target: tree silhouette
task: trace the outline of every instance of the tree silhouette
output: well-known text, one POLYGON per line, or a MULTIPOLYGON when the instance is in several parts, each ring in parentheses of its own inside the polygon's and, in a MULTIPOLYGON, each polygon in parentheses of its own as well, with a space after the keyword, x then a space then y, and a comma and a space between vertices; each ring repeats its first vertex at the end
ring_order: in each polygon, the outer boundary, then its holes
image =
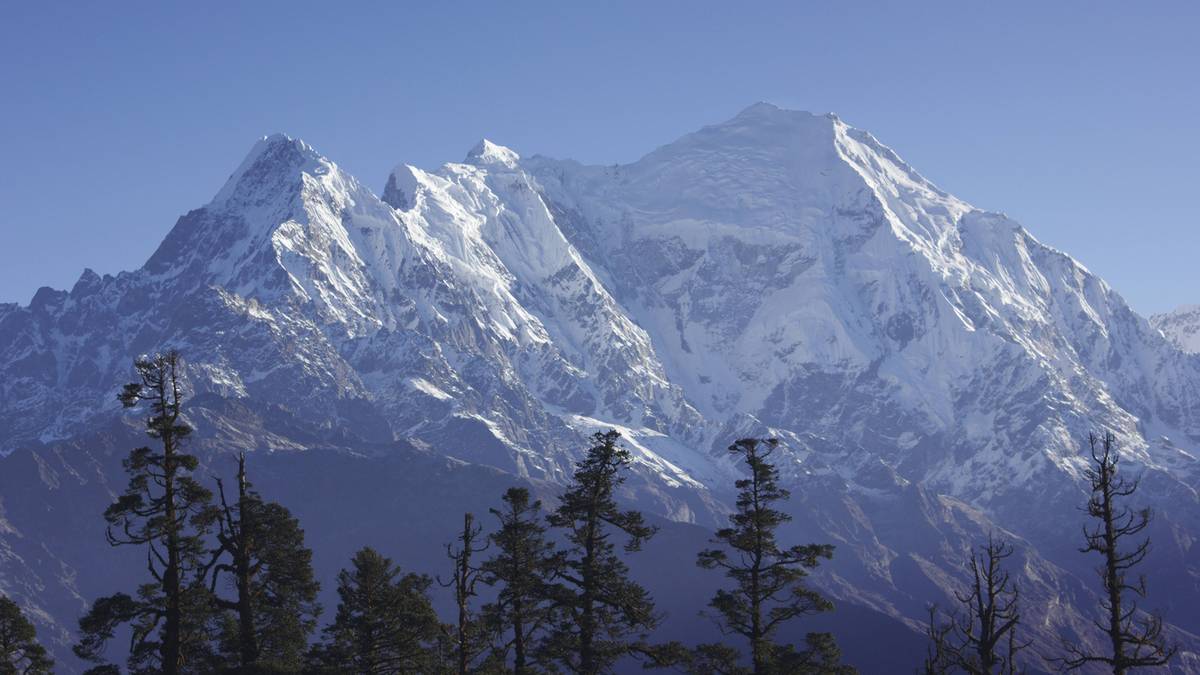
POLYGON ((1150 509, 1132 510, 1121 502, 1135 493, 1139 485, 1139 479, 1127 480, 1117 474, 1120 455, 1115 436, 1107 431, 1101 440, 1094 433, 1088 436, 1091 464, 1086 474, 1090 482, 1092 494, 1087 505, 1087 513, 1098 522, 1092 530, 1084 528, 1085 546, 1079 550, 1084 553, 1095 552, 1102 556, 1103 564, 1098 570, 1104 593, 1100 604, 1105 616, 1095 624, 1108 636, 1111 651, 1106 654, 1091 653, 1070 642, 1065 644, 1069 655, 1061 661, 1066 668, 1073 669, 1096 663, 1110 666, 1116 675, 1122 675, 1131 669, 1167 665, 1177 652, 1176 646, 1168 646, 1162 633, 1162 619, 1155 614, 1139 615, 1136 599, 1146 595, 1146 581, 1143 576, 1132 582, 1128 576, 1132 569, 1144 561, 1150 550, 1149 537, 1128 545, 1128 540, 1138 537, 1147 527, 1152 517, 1150 509))
POLYGON ((926 672, 950 672, 955 670, 975 675, 1014 675, 1019 672, 1016 661, 1017 655, 1029 643, 1018 641, 1016 634, 1020 621, 1018 588, 1004 568, 1004 561, 1012 555, 1013 547, 989 534, 988 542, 981 546, 978 554, 972 553, 968 563, 973 579, 967 593, 954 593, 962 610, 951 615, 948 621, 939 625, 936 607, 931 607, 928 633, 931 641, 925 665, 926 672))
POLYGON ((320 610, 316 598, 319 588, 311 565, 312 553, 304 544, 304 532, 288 509, 276 503, 265 501, 254 489, 247 477, 245 455, 238 456, 237 499, 233 504, 228 503, 222 481, 218 479, 221 507, 217 537, 220 545, 213 558, 211 585, 217 606, 229 614, 221 642, 228 668, 238 672, 297 671, 302 667, 309 636, 316 626, 316 617, 320 610), (216 595, 219 581, 227 577, 236 593, 232 600, 216 595))
POLYGON ((629 569, 617 554, 613 534, 625 535, 624 551, 638 551, 643 542, 655 533, 655 528, 646 525, 641 512, 620 510, 614 496, 631 459, 629 452, 616 444, 621 436, 616 430, 592 435, 593 445, 577 466, 572 484, 562 496, 558 507, 549 517, 549 524, 564 531, 567 544, 562 568, 558 574, 564 588, 557 599, 555 622, 540 646, 540 655, 567 671, 589 675, 610 671, 617 660, 626 655, 643 655, 649 650, 644 639, 659 623, 652 600, 644 588, 629 578, 629 569))
POLYGON ((104 646, 120 624, 132 623, 129 664, 132 671, 157 671, 173 675, 180 672, 209 669, 211 630, 216 611, 205 583, 204 538, 216 516, 211 504, 212 494, 189 475, 199 464, 194 456, 184 453, 180 447, 192 430, 183 419, 182 364, 179 353, 174 351, 134 361, 139 381, 126 385, 118 398, 125 407, 133 407, 144 401, 151 404, 146 433, 160 443, 160 453, 148 447, 135 448, 123 464, 131 479, 125 492, 105 512, 107 539, 112 546, 145 546, 149 582, 139 587, 136 597, 121 593, 99 599, 80 623, 82 638, 74 650, 81 658, 101 662, 104 646))
POLYGON ((939 621, 939 607, 935 604, 930 604, 927 609, 929 616, 926 632, 928 640, 926 655, 919 672, 925 675, 943 675, 950 672, 953 657, 951 653, 950 639, 955 627, 954 622, 939 621))
POLYGON ((373 675, 441 672, 441 662, 435 647, 442 628, 428 598, 429 576, 402 573, 390 560, 367 546, 354 555, 351 569, 342 570, 338 576, 338 594, 340 599, 334 623, 325 629, 325 642, 313 651, 308 671, 335 673, 350 672, 373 675))
POLYGON ((471 611, 470 602, 477 595, 476 588, 482 570, 471 561, 475 555, 486 550, 488 546, 476 544, 483 530, 475 524, 472 513, 465 513, 463 528, 459 534, 457 549, 451 544, 446 545, 447 556, 454 562, 451 579, 444 582, 439 578, 440 585, 454 588, 457 617, 452 636, 458 675, 466 675, 476 658, 487 651, 489 646, 484 626, 478 617, 471 611))
MULTIPOLYGON (((719 530, 712 542, 722 547, 705 550, 698 555, 697 564, 705 569, 721 569, 734 584, 732 589, 718 591, 708 605, 716 612, 714 618, 724 631, 742 636, 749 642, 753 675, 787 672, 838 672, 849 669, 835 664, 837 657, 836 645, 828 634, 809 633, 807 650, 797 651, 789 645, 776 644, 772 638, 781 625, 803 616, 831 610, 832 604, 804 583, 808 571, 832 556, 833 546, 821 544, 797 545, 782 549, 775 538, 777 529, 792 518, 772 506, 789 498, 789 491, 778 486, 778 470, 768 460, 779 444, 776 439, 740 439, 728 448, 730 452, 741 457, 749 468, 750 476, 735 482, 739 492, 730 527, 719 530)), ((699 662, 720 672, 739 672, 736 651, 724 645, 702 645, 695 655, 699 662)))
POLYGON ((507 665, 510 648, 512 652, 512 672, 516 675, 526 675, 532 671, 534 646, 553 616, 555 600, 561 596, 563 589, 555 580, 564 563, 564 558, 547 539, 540 521, 541 501, 531 501, 529 490, 521 487, 507 489, 503 496, 504 508, 489 510, 499 520, 499 529, 488 537, 497 552, 481 566, 482 580, 486 585, 499 587, 495 601, 485 606, 483 613, 487 622, 495 627, 502 641, 495 651, 493 660, 507 665))

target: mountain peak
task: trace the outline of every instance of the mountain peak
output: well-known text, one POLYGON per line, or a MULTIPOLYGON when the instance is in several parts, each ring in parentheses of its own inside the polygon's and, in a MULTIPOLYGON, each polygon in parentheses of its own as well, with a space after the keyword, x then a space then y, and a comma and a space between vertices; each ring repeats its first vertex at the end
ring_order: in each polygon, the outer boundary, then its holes
POLYGON ((180 219, 147 262, 146 269, 157 274, 195 264, 208 271, 216 270, 216 261, 227 260, 226 266, 214 273, 227 274, 235 262, 246 257, 259 247, 270 245, 271 237, 280 225, 290 220, 308 223, 314 203, 325 203, 329 211, 338 212, 346 202, 353 202, 360 185, 305 141, 282 134, 274 134, 260 138, 210 202, 202 208, 188 213, 180 219), (304 197, 310 187, 317 188, 317 192, 304 197))
POLYGON ((747 122, 755 120, 823 120, 839 121, 838 115, 831 113, 820 114, 809 111, 783 108, 772 103, 764 101, 754 103, 740 111, 737 115, 726 123, 741 122, 747 122))
POLYGON ((399 164, 389 175, 381 199, 394 208, 404 211, 409 210, 413 205, 413 201, 418 183, 417 174, 422 172, 415 167, 405 164, 399 164))
POLYGON ((778 153, 788 147, 792 151, 800 149, 832 149, 838 126, 837 118, 832 115, 819 115, 806 111, 785 109, 766 102, 758 102, 746 108, 731 119, 701 128, 656 151, 660 152, 665 148, 676 148, 701 146, 710 150, 718 149, 737 152, 744 149, 755 148, 766 151, 774 161, 779 160, 778 153))
POLYGON ((73 287, 70 293, 74 298, 92 292, 101 285, 102 279, 94 270, 89 267, 84 269, 81 275, 73 287))
POLYGON ((267 192, 277 192, 284 182, 293 181, 300 173, 325 174, 336 166, 303 140, 280 133, 275 133, 259 139, 213 199, 211 205, 242 204, 256 201, 255 195, 261 195, 267 192))
POLYGON ((485 138, 480 141, 468 154, 466 159, 467 163, 483 166, 494 165, 504 166, 511 169, 516 167, 520 157, 516 152, 507 147, 495 143, 485 138))
POLYGON ((261 137, 256 144, 256 148, 260 144, 264 146, 285 145, 293 146, 303 151, 316 152, 310 145, 302 139, 296 138, 281 132, 276 132, 261 137))
POLYGON ((784 112, 782 108, 772 103, 764 101, 757 101, 744 109, 735 117, 748 117, 760 115, 766 115, 784 112))

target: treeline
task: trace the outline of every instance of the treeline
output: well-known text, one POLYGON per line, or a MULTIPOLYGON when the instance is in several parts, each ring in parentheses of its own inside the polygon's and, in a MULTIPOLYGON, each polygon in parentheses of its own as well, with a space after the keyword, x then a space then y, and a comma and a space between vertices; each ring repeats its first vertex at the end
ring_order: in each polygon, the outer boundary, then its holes
MULTIPOLYGON (((652 642, 652 633, 664 620, 648 591, 632 579, 627 559, 657 532, 637 510, 622 510, 615 499, 632 461, 615 431, 596 434, 554 509, 546 509, 525 488, 513 487, 501 494, 485 525, 468 512, 447 550, 445 577, 407 572, 369 546, 359 550, 337 577, 338 604, 331 622, 319 630, 318 584, 300 524, 283 505, 265 500, 253 487, 241 455, 232 486, 217 478, 210 488, 193 476, 199 461, 183 449, 191 429, 184 421, 179 355, 173 352, 135 362, 138 380, 124 388, 119 398, 126 407, 145 405, 151 446, 134 449, 123 463, 130 479, 127 488, 104 513, 108 543, 144 549, 146 578, 138 588, 97 599, 81 620, 76 655, 95 664, 87 673, 98 675, 122 672, 104 656, 111 640, 127 642, 126 668, 133 673, 563 673, 600 674, 626 663, 699 675, 851 674, 831 634, 809 632, 801 645, 779 639, 780 630, 794 621, 833 609, 832 603, 806 583, 809 572, 834 554, 830 544, 781 544, 777 531, 791 518, 778 507, 790 497, 770 459, 779 444, 773 439, 741 439, 728 448, 745 466, 729 526, 716 531, 709 548, 696 553, 694 563, 726 578, 706 611, 729 641, 696 645, 652 642), (430 600, 436 586, 453 597, 456 613, 448 624, 437 615, 430 600)), ((1020 673, 1021 653, 1028 649, 1068 670, 1098 664, 1117 672, 1167 664, 1176 651, 1163 640, 1161 619, 1138 611, 1135 598, 1145 594, 1145 581, 1131 574, 1150 549, 1142 534, 1152 514, 1124 505, 1138 485, 1117 475, 1118 453, 1114 437, 1091 438, 1091 499, 1086 510, 1095 521, 1082 550, 1103 557, 1100 628, 1109 639, 1109 649, 1095 653, 1065 643, 1056 654, 1021 637, 1020 591, 1003 566, 1013 551, 1011 544, 991 537, 966 564, 973 581, 951 611, 930 607, 928 654, 919 673, 1020 673)), ((54 665, 15 604, 0 596, 0 673, 49 673, 54 665)))

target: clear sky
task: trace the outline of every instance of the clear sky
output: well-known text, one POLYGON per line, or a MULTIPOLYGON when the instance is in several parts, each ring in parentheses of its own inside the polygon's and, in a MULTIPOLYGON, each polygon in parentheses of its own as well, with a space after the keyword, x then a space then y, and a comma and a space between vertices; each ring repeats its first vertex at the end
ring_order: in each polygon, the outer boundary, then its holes
POLYGON ((70 287, 85 266, 106 274, 139 267, 181 214, 208 201, 258 137, 278 130, 304 139, 378 191, 399 161, 429 167, 460 159, 484 135, 525 154, 543 153, 593 163, 627 162, 700 126, 722 121, 758 99, 813 112, 831 111, 873 133, 941 187, 983 208, 1007 212, 1044 241, 1069 252, 1116 287, 1143 314, 1200 301, 1200 218, 1195 203, 1200 166, 1200 3, 1063 2, 561 2, 256 2, 241 3, 10 2, 0 9, 0 301, 27 303, 38 286, 70 287))

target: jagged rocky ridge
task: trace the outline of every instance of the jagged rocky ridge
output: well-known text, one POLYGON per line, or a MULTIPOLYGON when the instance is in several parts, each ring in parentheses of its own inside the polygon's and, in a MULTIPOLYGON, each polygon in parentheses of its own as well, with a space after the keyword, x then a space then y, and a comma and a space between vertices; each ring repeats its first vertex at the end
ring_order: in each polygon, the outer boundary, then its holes
MULTIPOLYGON (((113 397, 134 355, 174 345, 187 355, 199 444, 211 451, 336 449, 362 456, 401 441, 548 485, 563 480, 586 433, 615 425, 635 449, 641 471, 628 496, 661 516, 708 526, 720 522, 736 472, 722 450, 736 436, 775 435, 788 444, 784 468, 795 494, 796 534, 838 544, 838 556, 821 581, 841 599, 915 625, 928 601, 942 601, 960 583, 963 548, 995 528, 1017 539, 1030 624, 1045 642, 1059 634, 1090 640, 1090 561, 1075 553, 1083 494, 1081 440, 1089 429, 1110 428, 1127 442, 1127 469, 1145 473, 1141 499, 1158 510, 1152 602, 1165 609, 1175 635, 1193 651, 1200 648, 1200 569, 1197 449, 1200 445, 1200 358, 1176 347, 1096 276, 1001 214, 981 211, 939 190, 871 136, 836 119, 756 104, 728 122, 701 129, 624 166, 594 167, 518 153, 484 140, 461 162, 430 171, 399 165, 378 197, 302 141, 274 135, 259 142, 211 203, 182 217, 143 269, 103 278, 87 270, 71 291, 40 290, 28 307, 0 305, 0 451, 28 457, 25 477, 51 485, 58 500, 99 479, 80 466, 101 464, 80 445, 87 432, 121 414, 113 397)), ((65 641, 86 595, 75 588, 80 553, 64 552, 44 513, 5 519, 14 498, 0 495, 0 587, 45 610, 43 621, 65 641), (66 571, 50 573, 29 563, 31 546, 66 571)), ((336 513, 337 491, 318 496, 336 513)))
POLYGON ((1184 305, 1171 312, 1151 316, 1150 320, 1153 326, 1159 329, 1168 340, 1184 351, 1191 354, 1200 354, 1200 305, 1184 305))

